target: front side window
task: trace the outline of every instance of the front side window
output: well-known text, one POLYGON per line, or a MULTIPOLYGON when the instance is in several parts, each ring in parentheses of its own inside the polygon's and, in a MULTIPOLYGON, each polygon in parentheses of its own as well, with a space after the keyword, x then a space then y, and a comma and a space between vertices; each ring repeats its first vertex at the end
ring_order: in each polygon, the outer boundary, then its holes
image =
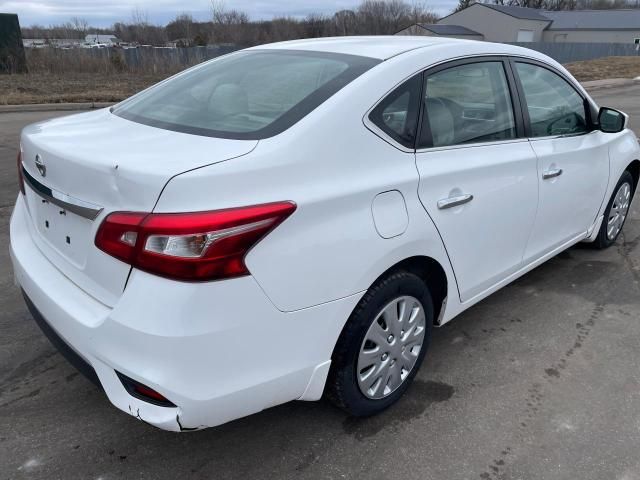
POLYGON ((569 83, 555 73, 543 67, 529 63, 517 62, 516 69, 523 89, 531 127, 531 137, 538 137, 579 134, 589 131, 584 100, 569 83))
POLYGON ((420 148, 437 147, 482 142, 505 140, 517 137, 516 127, 509 88, 502 61, 464 64, 431 74, 426 77, 424 91, 423 135, 421 135, 420 148))
POLYGON ((236 53, 207 63, 188 71, 118 105, 112 111, 115 115, 143 124, 175 131, 206 136, 241 139, 261 139, 275 135, 287 129, 364 72, 380 62, 372 58, 330 53, 287 50, 257 50, 236 53))

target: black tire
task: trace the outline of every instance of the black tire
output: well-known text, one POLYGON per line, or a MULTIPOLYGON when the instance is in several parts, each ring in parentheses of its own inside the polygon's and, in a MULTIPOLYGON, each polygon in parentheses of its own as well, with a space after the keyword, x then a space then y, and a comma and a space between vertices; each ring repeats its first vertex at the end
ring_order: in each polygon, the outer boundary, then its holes
POLYGON ((333 353, 331 366, 324 394, 331 402, 351 415, 362 417, 378 413, 389 407, 399 399, 410 385, 421 365, 429 345, 434 316, 433 301, 426 284, 415 274, 404 271, 397 271, 379 280, 371 287, 360 301, 348 320, 340 336, 333 353), (358 386, 357 373, 358 356, 367 331, 384 307, 400 296, 411 296, 421 302, 425 315, 425 335, 416 362, 403 382, 389 395, 380 399, 371 399, 364 395, 358 386))
POLYGON ((607 232, 607 223, 617 192, 624 183, 628 183, 631 187, 631 196, 630 203, 633 198, 634 191, 636 186, 633 177, 629 171, 624 171, 614 189, 611 197, 604 212, 604 218, 597 236, 595 240, 592 244, 593 248, 602 249, 607 248, 614 244, 621 231, 624 226, 625 218, 619 232, 613 238, 609 238, 607 232))

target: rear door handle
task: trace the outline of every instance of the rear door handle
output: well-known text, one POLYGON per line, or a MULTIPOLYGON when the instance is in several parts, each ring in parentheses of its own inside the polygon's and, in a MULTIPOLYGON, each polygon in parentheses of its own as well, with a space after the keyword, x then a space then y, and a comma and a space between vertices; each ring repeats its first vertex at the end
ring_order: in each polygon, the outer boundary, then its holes
POLYGON ((549 179, 560 176, 563 172, 563 170, 561 169, 551 169, 553 170, 548 170, 543 172, 542 178, 546 180, 547 179, 549 179))
POLYGON ((446 209, 461 205, 470 202, 474 198, 472 194, 465 194, 440 200, 436 203, 439 209, 446 209))

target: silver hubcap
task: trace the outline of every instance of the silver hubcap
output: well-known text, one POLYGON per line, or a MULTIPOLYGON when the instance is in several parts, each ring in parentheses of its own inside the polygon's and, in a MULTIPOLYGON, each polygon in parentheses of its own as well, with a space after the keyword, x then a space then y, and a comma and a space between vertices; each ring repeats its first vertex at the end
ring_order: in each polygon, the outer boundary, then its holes
POLYGON ((369 328, 360 349, 357 367, 357 378, 360 391, 367 397, 373 399, 380 399, 389 395, 403 383, 415 365, 423 344, 426 329, 424 308, 418 299, 410 296, 403 296, 393 300, 382 309, 369 328))
POLYGON ((629 183, 623 183, 615 194, 614 201, 612 205, 607 223, 607 238, 611 240, 615 239, 621 230, 627 215, 630 203, 631 195, 631 187, 629 183))

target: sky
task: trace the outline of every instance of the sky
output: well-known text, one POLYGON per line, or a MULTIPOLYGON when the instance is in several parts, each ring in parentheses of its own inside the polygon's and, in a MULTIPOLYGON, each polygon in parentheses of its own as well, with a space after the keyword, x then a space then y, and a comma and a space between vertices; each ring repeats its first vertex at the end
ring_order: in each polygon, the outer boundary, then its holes
MULTIPOLYGON (((118 21, 130 21, 134 10, 145 13, 151 23, 165 24, 172 20, 179 13, 189 13, 197 20, 207 20, 211 17, 210 0, 56 0, 0 0, 0 13, 18 13, 21 26, 29 26, 35 24, 47 26, 68 21, 72 17, 84 18, 94 27, 107 27, 118 21)), ((361 0, 225 0, 224 4, 226 8, 244 11, 253 19, 269 19, 275 16, 284 16, 303 17, 310 13, 320 13, 329 14, 342 9, 353 8, 359 4, 361 0)), ((424 4, 438 14, 443 15, 448 13, 457 5, 457 0, 420 0, 420 4, 424 4)))

